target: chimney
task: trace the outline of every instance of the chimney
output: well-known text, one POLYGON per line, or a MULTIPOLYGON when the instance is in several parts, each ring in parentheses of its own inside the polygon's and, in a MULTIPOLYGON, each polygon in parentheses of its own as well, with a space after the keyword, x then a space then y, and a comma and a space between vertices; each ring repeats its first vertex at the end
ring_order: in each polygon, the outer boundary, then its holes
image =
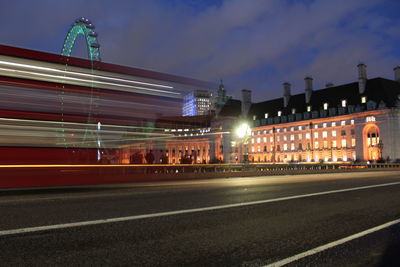
POLYGON ((248 113, 250 109, 251 103, 252 105, 251 98, 251 90, 242 89, 242 103, 241 105, 242 117, 247 117, 248 113))
POLYGON ((331 82, 327 82, 325 86, 326 86, 326 88, 334 87, 334 84, 331 82))
POLYGON ((303 80, 305 80, 305 90, 306 104, 310 103, 312 93, 313 89, 313 85, 312 84, 313 78, 309 77, 307 77, 303 80))
POLYGON ((291 84, 287 82, 285 82, 284 84, 283 82, 284 93, 283 91, 284 107, 285 107, 289 106, 288 105, 291 94, 291 84))
POLYGON ((360 94, 364 94, 366 87, 367 78, 366 65, 362 63, 361 63, 357 65, 358 69, 359 79, 358 83, 359 85, 359 92, 360 94))
POLYGON ((395 81, 400 82, 400 66, 396 66, 394 69, 395 81))

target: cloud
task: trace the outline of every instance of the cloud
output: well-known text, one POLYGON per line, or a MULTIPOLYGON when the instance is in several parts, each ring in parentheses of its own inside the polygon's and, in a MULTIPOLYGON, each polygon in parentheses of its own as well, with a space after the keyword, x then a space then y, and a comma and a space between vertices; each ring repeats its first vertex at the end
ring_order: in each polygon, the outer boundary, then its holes
POLYGON ((137 1, 54 1, 28 1, 18 0, 0 3, 0 22, 4 27, 1 43, 9 44, 58 53, 69 24, 78 16, 88 16, 97 27, 103 61, 155 70, 217 82, 222 77, 227 89, 234 93, 243 88, 253 89, 256 100, 281 96, 281 82, 288 81, 292 83, 295 92, 302 92, 304 75, 313 75, 317 86, 323 86, 327 80, 338 84, 354 81, 356 77, 356 66, 359 61, 367 62, 370 77, 378 76, 391 77, 391 70, 396 62, 400 62, 400 53, 395 53, 399 40, 400 24, 396 16, 388 16, 382 13, 390 1, 367 0, 363 1, 353 0, 269 0, 241 0, 207 1, 163 1, 159 0, 137 1))

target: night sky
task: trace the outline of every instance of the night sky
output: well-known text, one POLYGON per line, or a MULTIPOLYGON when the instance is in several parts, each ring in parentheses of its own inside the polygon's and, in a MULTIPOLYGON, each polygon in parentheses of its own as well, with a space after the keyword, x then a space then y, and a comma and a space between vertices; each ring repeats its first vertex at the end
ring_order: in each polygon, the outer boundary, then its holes
MULTIPOLYGON (((229 94, 239 97, 240 88, 253 90, 253 102, 282 96, 282 82, 289 81, 292 85, 292 93, 304 92, 304 76, 314 77, 314 89, 323 88, 327 82, 339 84, 356 81, 357 77, 356 65, 363 61, 368 67, 368 77, 383 77, 393 79, 393 67, 400 64, 400 0, 185 0, 112 0, 99 1, 57 0, 0 0, 1 44, 9 45, 54 53, 60 53, 65 36, 72 22, 80 16, 90 18, 96 27, 103 61, 186 76, 218 83, 221 77, 229 94)), ((77 44, 72 56, 87 57, 83 37, 77 44)))

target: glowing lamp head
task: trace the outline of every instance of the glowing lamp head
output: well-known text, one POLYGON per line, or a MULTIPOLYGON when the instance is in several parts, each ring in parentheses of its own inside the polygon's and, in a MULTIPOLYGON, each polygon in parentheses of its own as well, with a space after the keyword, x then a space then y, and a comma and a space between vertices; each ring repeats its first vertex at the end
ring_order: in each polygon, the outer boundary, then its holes
POLYGON ((237 137, 241 138, 245 138, 244 137, 251 134, 251 130, 248 124, 247 123, 243 123, 239 125, 235 132, 236 132, 237 137))

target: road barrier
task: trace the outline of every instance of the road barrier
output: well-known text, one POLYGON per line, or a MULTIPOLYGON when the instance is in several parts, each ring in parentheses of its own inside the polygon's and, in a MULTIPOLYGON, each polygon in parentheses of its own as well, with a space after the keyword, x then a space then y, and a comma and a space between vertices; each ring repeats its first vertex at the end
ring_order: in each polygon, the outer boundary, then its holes
POLYGON ((261 164, 200 164, 192 165, 188 164, 166 165, 0 165, 0 188, 43 187, 100 184, 111 184, 136 182, 159 181, 187 179, 224 178, 235 177, 258 176, 303 174, 322 173, 351 172, 359 171, 400 170, 400 164, 394 163, 369 164, 261 164))

